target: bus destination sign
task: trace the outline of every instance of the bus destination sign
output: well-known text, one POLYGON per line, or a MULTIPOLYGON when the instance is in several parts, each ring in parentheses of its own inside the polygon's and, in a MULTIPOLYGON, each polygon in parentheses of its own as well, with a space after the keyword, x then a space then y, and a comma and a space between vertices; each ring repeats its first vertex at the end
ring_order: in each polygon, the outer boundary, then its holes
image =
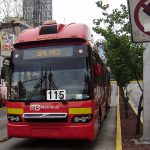
POLYGON ((44 48, 33 50, 34 49, 29 50, 25 50, 23 54, 23 58, 24 60, 31 59, 47 58, 60 57, 66 57, 73 56, 73 48, 71 47, 67 47, 63 48, 44 48))

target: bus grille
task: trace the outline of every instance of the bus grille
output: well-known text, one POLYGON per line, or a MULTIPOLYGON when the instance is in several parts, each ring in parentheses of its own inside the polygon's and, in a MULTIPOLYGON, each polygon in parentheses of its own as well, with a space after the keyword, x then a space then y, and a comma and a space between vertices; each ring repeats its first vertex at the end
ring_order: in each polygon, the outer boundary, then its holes
POLYGON ((67 113, 24 113, 22 117, 27 121, 32 122, 65 122, 68 120, 68 116, 67 113))

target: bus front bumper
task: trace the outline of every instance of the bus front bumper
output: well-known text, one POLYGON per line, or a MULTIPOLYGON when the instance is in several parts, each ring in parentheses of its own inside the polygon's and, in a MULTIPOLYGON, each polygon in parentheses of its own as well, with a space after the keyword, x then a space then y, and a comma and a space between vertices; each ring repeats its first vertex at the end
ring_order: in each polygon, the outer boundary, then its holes
POLYGON ((27 125, 23 125, 9 124, 8 122, 8 137, 12 137, 27 138, 42 138, 59 139, 83 139, 92 141, 94 140, 96 135, 95 136, 94 129, 94 124, 92 121, 90 124, 86 124, 78 125, 78 124, 66 126, 45 126, 27 125))

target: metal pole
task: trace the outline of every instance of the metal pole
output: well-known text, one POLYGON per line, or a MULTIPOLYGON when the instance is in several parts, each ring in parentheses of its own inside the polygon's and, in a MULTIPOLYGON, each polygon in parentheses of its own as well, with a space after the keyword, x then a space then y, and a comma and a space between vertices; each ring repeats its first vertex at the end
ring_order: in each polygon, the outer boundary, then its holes
POLYGON ((149 43, 146 48, 146 49, 144 53, 143 61, 144 65, 143 73, 144 85, 144 94, 143 109, 143 135, 140 140, 141 142, 148 143, 150 144, 150 43, 149 43))

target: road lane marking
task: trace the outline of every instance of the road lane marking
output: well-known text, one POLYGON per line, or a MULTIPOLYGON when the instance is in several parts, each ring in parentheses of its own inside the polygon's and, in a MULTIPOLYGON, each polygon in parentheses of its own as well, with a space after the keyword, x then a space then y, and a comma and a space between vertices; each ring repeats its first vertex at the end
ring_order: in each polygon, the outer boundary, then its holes
POLYGON ((122 150, 122 142, 121 129, 120 115, 119 101, 119 89, 118 87, 118 91, 117 102, 118 100, 117 107, 117 127, 116 131, 117 129, 116 133, 117 131, 116 136, 116 150, 122 150))

